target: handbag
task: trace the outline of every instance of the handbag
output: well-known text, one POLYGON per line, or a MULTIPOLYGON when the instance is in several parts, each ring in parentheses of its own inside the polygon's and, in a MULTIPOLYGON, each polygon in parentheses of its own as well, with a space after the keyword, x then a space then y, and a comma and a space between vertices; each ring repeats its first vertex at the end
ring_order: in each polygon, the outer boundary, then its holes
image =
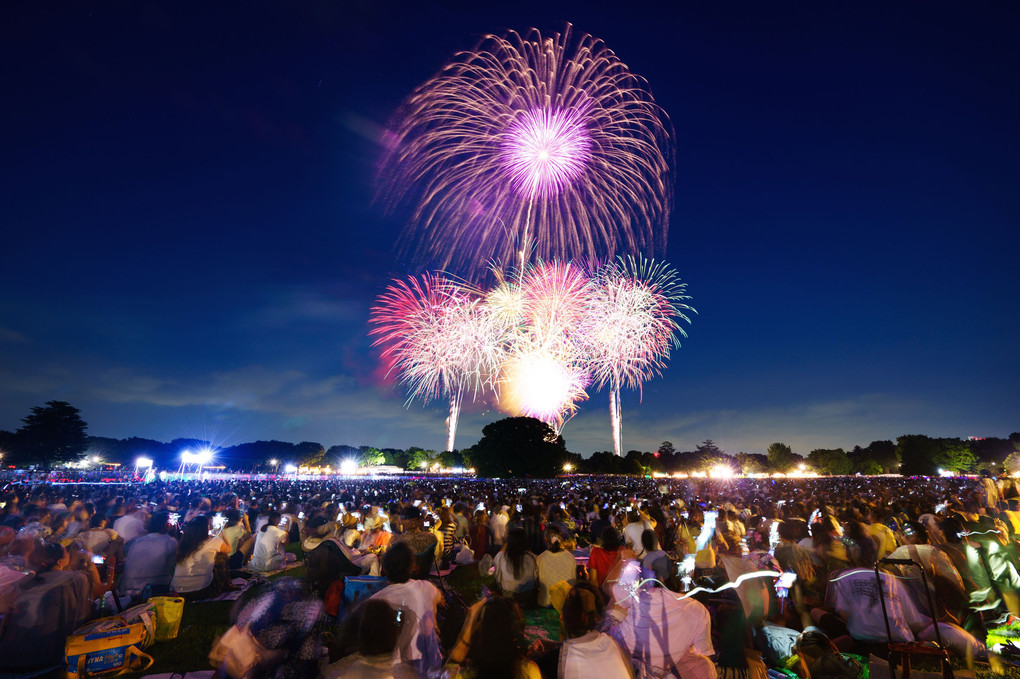
POLYGON ((80 679, 97 676, 116 676, 124 673, 142 671, 149 668, 154 662, 153 658, 141 650, 152 642, 153 635, 152 626, 143 621, 131 625, 120 616, 97 620, 68 637, 65 646, 65 660, 68 679, 80 679))

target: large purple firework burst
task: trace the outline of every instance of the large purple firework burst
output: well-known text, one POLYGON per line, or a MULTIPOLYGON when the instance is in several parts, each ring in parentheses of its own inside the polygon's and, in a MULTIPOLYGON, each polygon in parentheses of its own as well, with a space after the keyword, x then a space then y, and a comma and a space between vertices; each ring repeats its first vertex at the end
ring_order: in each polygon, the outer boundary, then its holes
POLYGON ((401 241, 402 253, 423 263, 476 279, 488 261, 522 261, 530 253, 536 260, 613 258, 618 254, 664 251, 672 192, 673 152, 669 120, 651 97, 645 81, 631 72, 603 42, 589 35, 572 35, 569 24, 564 32, 545 37, 537 31, 485 36, 474 50, 463 52, 409 97, 394 121, 380 178, 384 196, 393 204, 406 201, 415 211, 401 241))

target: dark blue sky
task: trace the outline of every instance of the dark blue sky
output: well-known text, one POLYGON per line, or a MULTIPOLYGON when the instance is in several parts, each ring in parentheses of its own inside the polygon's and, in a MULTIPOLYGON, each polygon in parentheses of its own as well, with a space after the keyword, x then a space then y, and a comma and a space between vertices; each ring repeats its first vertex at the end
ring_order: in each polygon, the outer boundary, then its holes
MULTIPOLYGON (((390 446, 443 446, 444 408, 404 404, 400 389, 380 382, 366 335, 368 307, 390 277, 405 274, 392 250, 403 224, 371 202, 379 135, 409 92, 487 32, 561 29, 564 21, 602 38, 650 87, 676 128, 677 188, 666 259, 682 273, 700 313, 664 377, 624 397, 624 447, 648 449, 667 439, 683 450, 711 437, 729 452, 758 452, 779 439, 801 452, 911 434, 1005 436, 1020 428, 1020 277, 1019 273, 1020 159, 1020 7, 1015 3, 681 3, 673 10, 631 3, 511 3, 343 2, 284 3, 7 2, 0 11, 3 248, 0 252, 0 429, 15 429, 31 407, 56 398, 78 405, 96 436, 205 437, 224 445, 265 438, 390 446)), ((606 393, 595 393, 563 431, 570 449, 586 454, 611 447, 606 393)), ((457 443, 469 446, 498 414, 478 408, 463 419, 457 443)))

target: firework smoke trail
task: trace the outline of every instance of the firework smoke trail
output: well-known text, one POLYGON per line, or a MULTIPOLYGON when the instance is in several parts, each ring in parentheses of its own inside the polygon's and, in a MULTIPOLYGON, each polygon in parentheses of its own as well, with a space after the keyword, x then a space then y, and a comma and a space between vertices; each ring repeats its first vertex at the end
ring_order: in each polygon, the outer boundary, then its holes
POLYGON ((498 332, 499 324, 478 298, 471 296, 465 288, 444 277, 426 274, 404 281, 393 281, 371 310, 370 322, 375 325, 370 334, 379 336, 373 344, 383 347, 382 358, 409 390, 408 402, 418 397, 426 403, 442 395, 449 399, 447 450, 453 450, 458 422, 464 396, 470 392, 473 397, 494 379, 504 359, 503 348, 498 332))
POLYGON ((687 337, 680 321, 691 322, 687 312, 696 313, 695 309, 687 304, 686 284, 682 283, 676 271, 664 264, 642 259, 620 258, 598 270, 592 283, 579 337, 594 383, 597 388, 609 387, 610 417, 615 453, 622 456, 622 423, 621 390, 625 388, 641 389, 644 382, 661 374, 673 346, 679 347, 679 336, 687 337))
POLYGON ((564 33, 545 38, 536 31, 486 36, 474 50, 458 54, 450 64, 412 94, 401 109, 387 141, 388 151, 380 172, 381 195, 392 204, 405 202, 415 209, 402 241, 403 254, 474 279, 489 258, 526 265, 531 254, 539 259, 611 257, 623 253, 664 251, 672 190, 673 153, 670 123, 649 93, 645 81, 634 74, 600 41, 588 35, 572 36, 569 24, 564 33))

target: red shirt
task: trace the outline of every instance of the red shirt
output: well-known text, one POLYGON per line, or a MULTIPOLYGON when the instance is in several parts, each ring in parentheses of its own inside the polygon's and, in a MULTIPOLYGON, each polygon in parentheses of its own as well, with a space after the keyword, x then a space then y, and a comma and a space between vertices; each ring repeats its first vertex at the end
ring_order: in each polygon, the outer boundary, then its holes
POLYGON ((591 548, 588 564, 589 570, 593 568, 596 570, 597 579, 599 587, 602 587, 608 574, 619 560, 619 551, 608 551, 596 545, 591 548))

